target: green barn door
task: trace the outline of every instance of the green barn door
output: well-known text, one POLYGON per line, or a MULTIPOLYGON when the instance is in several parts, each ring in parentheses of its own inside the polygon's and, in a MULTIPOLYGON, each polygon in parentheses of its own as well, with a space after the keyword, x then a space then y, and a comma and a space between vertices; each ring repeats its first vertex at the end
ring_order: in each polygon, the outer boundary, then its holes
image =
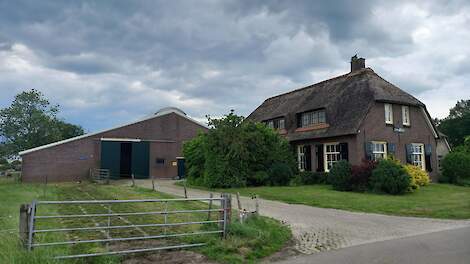
POLYGON ((132 172, 137 179, 142 179, 149 178, 149 142, 133 142, 132 145, 132 172))
POLYGON ((114 179, 119 179, 120 171, 120 160, 121 146, 120 142, 106 141, 101 141, 101 169, 109 169, 111 178, 114 179))

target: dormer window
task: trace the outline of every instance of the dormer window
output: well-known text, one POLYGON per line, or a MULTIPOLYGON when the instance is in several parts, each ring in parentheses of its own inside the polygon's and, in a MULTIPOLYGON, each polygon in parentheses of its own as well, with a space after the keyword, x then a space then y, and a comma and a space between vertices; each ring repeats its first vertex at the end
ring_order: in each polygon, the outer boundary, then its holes
POLYGON ((298 123, 299 127, 308 127, 317 124, 326 123, 326 114, 324 109, 320 110, 318 110, 305 112, 298 115, 299 121, 298 123))
POLYGON ((283 118, 274 118, 276 119, 271 119, 264 122, 265 123, 267 127, 275 129, 285 129, 285 119, 283 118))
POLYGON ((402 122, 404 126, 410 126, 410 119, 409 106, 402 106, 402 122))
POLYGON ((392 104, 385 103, 384 105, 385 111, 385 123, 388 124, 393 124, 393 111, 392 104))

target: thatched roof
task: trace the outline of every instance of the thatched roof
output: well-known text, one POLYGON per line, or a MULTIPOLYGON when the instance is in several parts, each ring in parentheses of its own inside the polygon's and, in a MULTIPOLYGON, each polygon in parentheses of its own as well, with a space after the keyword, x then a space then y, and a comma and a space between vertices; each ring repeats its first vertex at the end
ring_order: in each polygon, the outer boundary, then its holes
POLYGON ((382 78, 369 68, 365 68, 359 70, 299 89, 266 99, 257 109, 248 116, 248 119, 256 121, 262 121, 282 116, 286 117, 286 127, 291 129, 287 136, 289 140, 298 140, 310 138, 328 137, 353 134, 357 132, 362 121, 365 117, 371 105, 376 101, 387 102, 415 106, 425 106, 420 101, 382 78), (318 109, 325 108, 329 127, 324 129, 298 133, 293 133, 296 126, 296 113, 318 109))

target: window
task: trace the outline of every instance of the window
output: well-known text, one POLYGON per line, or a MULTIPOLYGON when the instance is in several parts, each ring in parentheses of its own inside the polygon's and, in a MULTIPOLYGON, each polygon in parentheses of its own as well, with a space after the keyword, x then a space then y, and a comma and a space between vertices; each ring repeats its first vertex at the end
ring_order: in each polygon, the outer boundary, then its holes
POLYGON ((299 123, 300 127, 307 127, 311 125, 322 123, 326 123, 326 115, 325 110, 315 110, 317 111, 312 111, 301 113, 299 119, 300 117, 300 121, 299 123))
POLYGON ((408 126, 410 125, 410 119, 409 106, 402 106, 402 121, 403 125, 408 126))
POLYGON ((325 159, 324 157, 325 167, 325 171, 328 172, 333 166, 337 161, 341 160, 341 156, 340 145, 339 143, 326 143, 328 144, 324 144, 324 153, 325 159))
POLYGON ((417 143, 413 143, 412 145, 411 143, 411 164, 412 164, 421 168, 423 169, 421 170, 425 170, 425 159, 424 148, 424 144, 417 143))
POLYGON ((266 121, 265 122, 266 126, 270 128, 277 129, 285 129, 285 122, 284 118, 275 118, 277 119, 273 119, 266 121))
POLYGON ((382 159, 385 159, 387 156, 387 143, 385 142, 381 142, 373 141, 372 144, 372 160, 376 160, 375 161, 382 159))
POLYGON ((305 171, 306 165, 305 149, 303 145, 299 145, 298 148, 298 165, 299 171, 305 171))
POLYGON ((388 103, 384 104, 385 110, 385 123, 388 124, 393 124, 393 109, 391 104, 386 104, 388 103))

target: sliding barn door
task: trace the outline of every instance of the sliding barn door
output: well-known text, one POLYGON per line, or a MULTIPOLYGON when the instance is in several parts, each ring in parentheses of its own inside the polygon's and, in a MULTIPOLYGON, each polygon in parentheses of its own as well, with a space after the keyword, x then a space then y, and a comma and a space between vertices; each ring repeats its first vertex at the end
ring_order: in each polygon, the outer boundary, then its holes
POLYGON ((144 179, 149 178, 149 142, 133 142, 132 145, 132 172, 137 179, 144 179))

